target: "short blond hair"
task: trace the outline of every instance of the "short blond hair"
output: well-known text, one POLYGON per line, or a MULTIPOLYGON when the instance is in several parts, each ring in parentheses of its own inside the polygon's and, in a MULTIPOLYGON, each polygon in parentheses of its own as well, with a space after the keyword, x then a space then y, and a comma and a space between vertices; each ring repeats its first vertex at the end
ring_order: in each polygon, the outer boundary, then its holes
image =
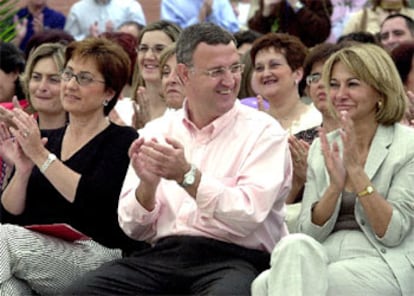
POLYGON ((383 106, 377 110, 376 117, 376 121, 381 124, 390 125, 401 121, 404 116, 407 105, 407 99, 403 84, 394 63, 388 53, 379 46, 371 44, 357 44, 342 49, 332 55, 326 62, 323 69, 323 79, 329 94, 329 82, 331 78, 333 66, 339 62, 343 63, 357 78, 363 81, 373 88, 379 93, 383 100, 383 106))

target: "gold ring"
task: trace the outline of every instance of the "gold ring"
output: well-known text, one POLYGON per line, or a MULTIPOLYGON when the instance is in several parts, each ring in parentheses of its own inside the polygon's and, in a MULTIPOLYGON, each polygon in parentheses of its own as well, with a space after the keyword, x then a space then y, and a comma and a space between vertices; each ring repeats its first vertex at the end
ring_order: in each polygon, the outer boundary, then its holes
POLYGON ((23 137, 26 138, 29 136, 29 132, 27 131, 23 131, 25 132, 22 132, 23 137))
POLYGON ((301 158, 296 158, 295 161, 297 163, 301 161, 301 158))

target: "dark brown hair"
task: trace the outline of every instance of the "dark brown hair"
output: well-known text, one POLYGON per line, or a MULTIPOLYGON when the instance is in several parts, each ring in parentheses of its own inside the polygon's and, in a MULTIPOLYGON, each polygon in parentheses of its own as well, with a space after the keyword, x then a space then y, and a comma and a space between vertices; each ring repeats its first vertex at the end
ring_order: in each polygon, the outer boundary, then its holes
POLYGON ((411 42, 405 42, 400 44, 391 51, 391 56, 395 64, 402 81, 404 84, 407 82, 408 74, 410 73, 412 64, 412 60, 414 55, 414 42, 410 41, 411 42))
POLYGON ((72 42, 67 48, 65 55, 65 66, 67 65, 68 61, 74 57, 85 58, 93 60, 96 64, 98 71, 103 75, 105 83, 105 90, 111 89, 115 92, 114 96, 104 108, 104 114, 108 115, 116 103, 117 99, 130 76, 130 60, 126 52, 122 48, 122 47, 114 42, 107 39, 97 37, 99 38, 88 38, 81 41, 72 42))

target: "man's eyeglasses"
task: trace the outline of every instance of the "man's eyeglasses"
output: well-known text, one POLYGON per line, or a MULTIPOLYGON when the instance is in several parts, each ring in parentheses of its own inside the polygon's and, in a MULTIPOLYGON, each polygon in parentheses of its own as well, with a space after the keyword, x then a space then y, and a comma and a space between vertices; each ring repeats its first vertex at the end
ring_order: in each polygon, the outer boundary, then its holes
POLYGON ((242 64, 238 63, 239 64, 234 64, 230 66, 226 67, 221 67, 215 68, 208 70, 204 70, 200 72, 212 78, 219 78, 223 77, 226 73, 227 70, 229 70, 231 74, 236 75, 243 73, 245 66, 246 65, 242 64))
POLYGON ((306 82, 309 87, 311 84, 315 84, 319 82, 321 78, 321 74, 319 73, 313 73, 315 74, 311 74, 306 77, 306 82))
POLYGON ((166 47, 166 45, 158 44, 152 47, 148 46, 149 45, 141 44, 143 45, 139 45, 137 49, 139 53, 144 54, 151 50, 153 54, 157 54, 157 55, 161 54, 161 53, 166 47))
POLYGON ((91 74, 86 72, 82 72, 78 74, 74 74, 71 70, 67 69, 64 69, 61 74, 61 78, 62 80, 67 82, 71 80, 74 76, 77 83, 81 86, 86 86, 94 82, 102 83, 105 84, 105 81, 99 80, 94 79, 92 75, 91 74))

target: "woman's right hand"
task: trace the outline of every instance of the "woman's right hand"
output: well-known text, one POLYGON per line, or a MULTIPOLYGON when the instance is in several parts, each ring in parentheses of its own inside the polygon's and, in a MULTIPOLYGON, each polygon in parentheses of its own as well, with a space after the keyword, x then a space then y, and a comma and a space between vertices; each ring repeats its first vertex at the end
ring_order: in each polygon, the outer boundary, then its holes
POLYGON ((346 176, 346 170, 342 159, 340 155, 339 147, 337 142, 332 143, 332 146, 330 146, 324 128, 320 128, 319 132, 319 136, 321 144, 321 148, 325 163, 330 179, 331 185, 336 192, 342 192, 345 186, 346 176))
POLYGON ((146 90, 145 87, 139 87, 136 93, 137 101, 137 105, 133 102, 134 113, 132 122, 134 123, 136 129, 140 129, 144 127, 147 122, 151 120, 150 109, 149 100, 146 94, 146 90))

